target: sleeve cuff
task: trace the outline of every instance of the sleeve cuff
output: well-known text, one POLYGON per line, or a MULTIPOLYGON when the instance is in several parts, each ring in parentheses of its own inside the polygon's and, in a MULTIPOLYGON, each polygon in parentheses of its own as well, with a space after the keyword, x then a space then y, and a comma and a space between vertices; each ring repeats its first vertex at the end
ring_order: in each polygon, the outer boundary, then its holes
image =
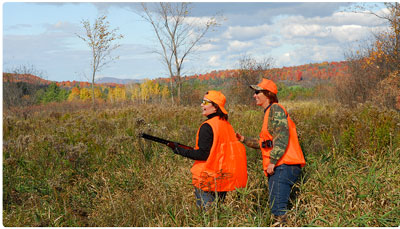
POLYGON ((271 165, 272 164, 276 164, 277 162, 277 160, 272 158, 270 160, 271 165))

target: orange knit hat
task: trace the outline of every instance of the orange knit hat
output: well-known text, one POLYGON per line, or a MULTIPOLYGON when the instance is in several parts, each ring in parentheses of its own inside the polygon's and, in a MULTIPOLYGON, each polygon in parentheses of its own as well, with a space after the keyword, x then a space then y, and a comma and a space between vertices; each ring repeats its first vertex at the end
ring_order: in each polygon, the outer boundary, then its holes
POLYGON ((225 110, 224 106, 226 102, 226 98, 225 97, 220 91, 219 91, 212 90, 208 91, 204 97, 208 99, 218 105, 222 112, 226 114, 229 113, 225 110))
POLYGON ((272 80, 265 79, 265 78, 257 85, 250 85, 251 88, 255 90, 267 90, 275 94, 279 93, 276 85, 272 80))

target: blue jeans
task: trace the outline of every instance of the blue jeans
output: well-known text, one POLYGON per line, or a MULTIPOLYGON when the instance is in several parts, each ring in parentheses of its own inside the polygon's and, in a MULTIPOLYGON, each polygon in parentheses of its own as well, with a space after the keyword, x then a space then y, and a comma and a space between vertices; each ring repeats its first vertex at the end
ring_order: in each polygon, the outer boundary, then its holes
MULTIPOLYGON (((216 193, 214 192, 207 192, 195 187, 195 191, 196 201, 197 206, 201 207, 204 209, 208 206, 206 205, 211 205, 211 204, 216 198, 216 193)), ((223 202, 225 198, 227 192, 217 192, 218 198, 220 202, 223 202)))
POLYGON ((274 174, 268 176, 268 177, 270 204, 271 211, 273 215, 278 216, 286 214, 287 208, 289 201, 291 189, 294 184, 297 180, 301 172, 301 168, 300 165, 289 165, 283 164, 274 168, 274 174))

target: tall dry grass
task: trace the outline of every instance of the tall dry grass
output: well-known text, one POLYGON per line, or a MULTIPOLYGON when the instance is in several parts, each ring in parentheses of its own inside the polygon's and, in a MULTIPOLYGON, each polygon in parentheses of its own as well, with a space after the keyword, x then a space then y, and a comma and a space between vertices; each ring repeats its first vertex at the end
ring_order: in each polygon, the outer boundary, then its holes
MULTIPOLYGON (((56 111, 48 107, 21 117, 10 113, 4 113, 3 120, 3 222, 4 226, 156 226, 239 226, 272 226, 268 204, 267 183, 262 171, 261 155, 257 150, 247 148, 249 181, 246 188, 229 193, 224 204, 212 208, 205 213, 196 206, 189 171, 193 161, 173 154, 168 147, 139 139, 138 135, 141 131, 194 146, 196 130, 203 120, 199 107, 172 107, 157 105, 130 105, 116 107, 103 107, 95 112, 87 108, 56 111)), ((400 226, 400 216, 400 114, 396 111, 377 108, 370 104, 346 109, 337 103, 304 102, 284 102, 298 129, 300 141, 307 160, 301 179, 295 186, 289 217, 288 226, 400 226)), ((229 106, 229 119, 234 128, 245 135, 257 136, 262 122, 262 109, 250 106, 229 106)))

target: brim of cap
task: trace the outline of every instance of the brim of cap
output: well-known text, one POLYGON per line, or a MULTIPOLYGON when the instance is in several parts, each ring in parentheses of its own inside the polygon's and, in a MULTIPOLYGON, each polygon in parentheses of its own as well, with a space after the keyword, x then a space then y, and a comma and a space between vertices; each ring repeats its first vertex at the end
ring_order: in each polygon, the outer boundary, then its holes
POLYGON ((220 107, 219 105, 219 107, 224 114, 228 114, 228 113, 225 109, 224 107, 220 107))
POLYGON ((265 90, 265 89, 260 87, 257 85, 250 85, 250 89, 251 88, 255 90, 265 90))

